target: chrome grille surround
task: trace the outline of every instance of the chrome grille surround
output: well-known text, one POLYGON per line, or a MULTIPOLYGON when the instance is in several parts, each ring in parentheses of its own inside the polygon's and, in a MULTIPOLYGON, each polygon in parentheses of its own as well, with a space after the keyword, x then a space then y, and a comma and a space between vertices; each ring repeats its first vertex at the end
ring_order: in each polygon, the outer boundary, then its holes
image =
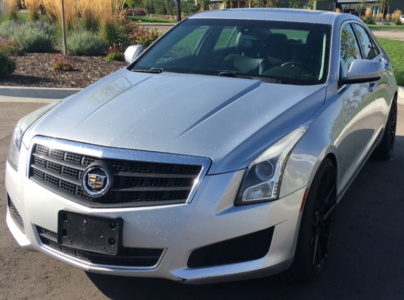
POLYGON ((48 189, 72 201, 91 207, 109 208, 130 207, 191 203, 194 196, 211 163, 209 158, 198 157, 104 147, 43 137, 34 137, 30 147, 30 157, 27 170, 27 174, 30 179, 48 189), (114 186, 106 195, 100 198, 90 198, 83 190, 81 186, 81 178, 87 166, 95 161, 100 161, 108 163, 114 171, 114 186))

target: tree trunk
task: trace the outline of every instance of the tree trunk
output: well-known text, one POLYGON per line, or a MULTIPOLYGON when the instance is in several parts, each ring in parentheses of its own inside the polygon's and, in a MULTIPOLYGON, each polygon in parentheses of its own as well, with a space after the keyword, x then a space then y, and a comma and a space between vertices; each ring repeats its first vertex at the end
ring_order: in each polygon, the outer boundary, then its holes
POLYGON ((62 34, 63 44, 64 54, 67 58, 68 53, 67 48, 67 46, 66 32, 65 17, 64 0, 61 0, 61 4, 62 22, 62 34))
POLYGON ((181 20, 181 0, 177 0, 177 22, 180 22, 181 20))

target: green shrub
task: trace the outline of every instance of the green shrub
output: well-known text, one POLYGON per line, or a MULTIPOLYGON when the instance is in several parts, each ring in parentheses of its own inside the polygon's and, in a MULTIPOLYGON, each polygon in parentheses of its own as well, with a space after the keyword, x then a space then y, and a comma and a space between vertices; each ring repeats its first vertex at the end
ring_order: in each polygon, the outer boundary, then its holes
POLYGON ((36 21, 40 19, 40 17, 39 13, 37 9, 29 9, 28 12, 28 17, 30 21, 36 21))
MULTIPOLYGON (((71 30, 67 36, 67 40, 68 54, 72 55, 85 56, 92 56, 99 55, 105 52, 107 48, 107 45, 103 39, 95 32, 89 31, 82 29, 76 30, 71 30)), ((62 41, 60 41, 60 47, 62 50, 62 41)))
POLYGON ((1 38, 0 36, 0 52, 6 53, 7 55, 11 56, 15 56, 19 53, 18 46, 15 41, 7 39, 8 38, 1 38))
POLYGON ((133 30, 129 35, 130 39, 132 40, 134 44, 141 45, 146 49, 148 47, 156 40, 160 37, 161 33, 158 33, 157 29, 151 30, 148 29, 144 27, 144 25, 140 26, 136 24, 136 26, 133 30))
POLYGON ((372 18, 373 17, 366 16, 362 18, 363 22, 365 22, 367 24, 375 24, 375 23, 372 18))
POLYGON ((67 56, 61 54, 57 54, 53 56, 52 61, 53 63, 51 69, 53 71, 70 71, 73 69, 71 64, 69 63, 68 58, 67 56))
POLYGON ((16 66, 15 62, 8 54, 8 53, 0 51, 0 78, 2 78, 8 76, 14 72, 16 68, 16 66))
POLYGON ((9 38, 17 43, 19 50, 20 54, 31 52, 52 52, 54 49, 54 40, 55 26, 46 22, 39 21, 31 22, 26 22, 7 21, 0 23, 0 36, 9 38))
POLYGON ((109 61, 124 61, 124 54, 119 52, 112 52, 114 53, 110 53, 106 56, 106 60, 109 61))
POLYGON ((106 58, 107 61, 124 61, 123 46, 122 44, 118 43, 119 44, 114 44, 108 48, 108 54, 106 58))
POLYGON ((114 21, 116 20, 106 21, 102 28, 102 36, 104 39, 110 46, 114 44, 122 44, 125 48, 129 46, 130 44, 130 40, 127 35, 126 29, 122 26, 116 21, 114 21))

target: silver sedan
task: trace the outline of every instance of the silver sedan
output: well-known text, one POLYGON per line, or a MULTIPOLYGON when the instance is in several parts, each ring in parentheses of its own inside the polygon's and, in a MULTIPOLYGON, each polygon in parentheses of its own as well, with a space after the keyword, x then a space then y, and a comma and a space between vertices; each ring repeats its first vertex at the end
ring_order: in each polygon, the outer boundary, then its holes
POLYGON ((23 248, 43 252, 54 258, 90 272, 131 276, 164 278, 189 283, 211 282, 264 276, 285 271, 292 279, 312 280, 324 269, 333 233, 336 206, 370 155, 383 160, 390 159, 394 145, 397 113, 397 87, 389 58, 364 23, 354 16, 316 11, 266 9, 236 9, 196 14, 177 25, 143 52, 143 46, 131 46, 126 53, 129 66, 99 81, 70 98, 43 108, 22 119, 15 128, 6 169, 6 184, 8 204, 7 223, 16 240, 23 248))

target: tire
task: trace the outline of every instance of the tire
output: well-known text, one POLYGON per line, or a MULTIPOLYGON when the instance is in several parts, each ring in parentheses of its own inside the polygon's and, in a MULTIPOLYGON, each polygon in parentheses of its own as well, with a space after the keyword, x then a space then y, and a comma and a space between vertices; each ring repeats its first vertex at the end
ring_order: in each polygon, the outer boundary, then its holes
POLYGON ((324 269, 325 261, 328 256, 331 238, 332 236, 336 211, 336 174, 334 164, 329 158, 325 158, 321 164, 312 182, 306 201, 301 222, 294 260, 290 268, 287 272, 287 279, 295 281, 310 281, 315 279, 318 275, 324 269))
POLYGON ((392 153, 394 148, 396 131, 397 115, 397 100, 396 96, 393 100, 385 130, 383 136, 382 140, 378 147, 374 150, 373 157, 380 160, 388 160, 392 157, 392 153))

